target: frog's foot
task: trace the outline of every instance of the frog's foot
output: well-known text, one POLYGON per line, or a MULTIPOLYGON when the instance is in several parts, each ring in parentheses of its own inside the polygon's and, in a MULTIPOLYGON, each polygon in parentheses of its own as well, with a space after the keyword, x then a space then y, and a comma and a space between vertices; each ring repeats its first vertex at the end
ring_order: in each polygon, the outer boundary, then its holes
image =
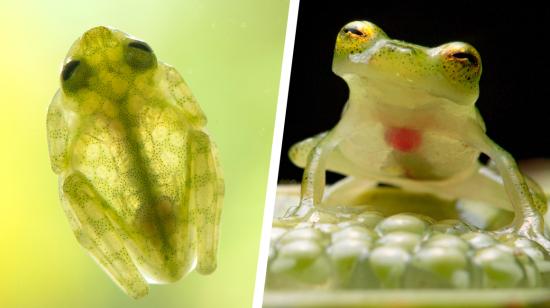
POLYGON ((310 225, 324 221, 333 221, 344 217, 348 217, 350 214, 346 212, 347 207, 337 206, 326 206, 323 204, 315 206, 303 206, 301 205, 290 207, 287 211, 284 216, 275 220, 276 221, 274 225, 278 227, 294 227, 299 224, 305 224, 310 225))
POLYGON ((530 221, 525 222, 518 228, 513 225, 504 228, 493 232, 492 233, 498 237, 503 238, 514 236, 519 236, 528 239, 537 243, 549 253, 550 253, 550 240, 544 234, 543 230, 540 226, 541 221, 537 219, 534 222, 530 221))
POLYGON ((277 219, 277 225, 283 227, 283 226, 287 227, 294 226, 302 222, 308 221, 316 210, 313 206, 307 206, 302 204, 290 207, 289 207, 283 217, 277 219))

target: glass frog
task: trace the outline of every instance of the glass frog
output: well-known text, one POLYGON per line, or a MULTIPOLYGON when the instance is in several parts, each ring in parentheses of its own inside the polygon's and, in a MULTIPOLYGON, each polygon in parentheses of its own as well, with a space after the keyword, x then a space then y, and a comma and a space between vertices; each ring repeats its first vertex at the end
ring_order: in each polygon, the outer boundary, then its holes
POLYGON ((452 42, 433 48, 429 48, 389 38, 379 27, 367 21, 355 21, 345 25, 337 35, 332 68, 335 74, 341 77, 349 87, 349 98, 340 120, 333 129, 298 143, 290 149, 289 156, 296 165, 304 168, 300 204, 287 212, 286 221, 297 219, 315 219, 316 210, 334 210, 336 205, 343 205, 355 196, 380 183, 390 184, 412 191, 433 193, 448 198, 461 198, 473 200, 513 211, 514 218, 510 226, 494 232, 501 236, 520 235, 535 241, 550 252, 550 242, 544 235, 543 215, 548 205, 544 193, 536 183, 521 174, 512 156, 486 136, 484 123, 475 105, 479 92, 479 83, 482 67, 480 55, 471 45, 461 42, 452 42), (348 176, 324 194, 326 169, 348 176), (490 157, 492 168, 484 166, 477 161, 481 152, 490 157))
POLYGON ((148 44, 122 32, 105 27, 96 27, 84 33, 70 48, 60 76, 61 87, 55 95, 49 107, 47 118, 47 132, 52 170, 59 175, 59 189, 62 206, 78 241, 118 285, 130 296, 138 298, 148 294, 148 283, 168 283, 176 281, 194 269, 203 274, 209 274, 215 270, 219 231, 220 216, 224 192, 224 182, 216 148, 205 128, 206 117, 181 76, 173 67, 159 61, 148 44))

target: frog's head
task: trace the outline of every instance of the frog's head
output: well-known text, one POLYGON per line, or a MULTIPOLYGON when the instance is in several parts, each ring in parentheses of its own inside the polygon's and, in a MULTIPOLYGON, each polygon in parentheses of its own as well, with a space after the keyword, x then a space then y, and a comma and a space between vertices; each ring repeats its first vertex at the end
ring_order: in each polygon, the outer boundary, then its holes
POLYGON ((60 76, 61 85, 64 93, 69 96, 80 95, 98 94, 112 100, 123 98, 127 93, 132 81, 139 77, 147 78, 157 65, 157 60, 149 45, 120 31, 101 26, 90 29, 86 32, 73 44, 66 57, 60 76))
POLYGON ((391 39, 377 26, 367 21, 354 21, 344 26, 338 34, 336 44, 333 63, 333 71, 338 75, 346 80, 356 77, 373 82, 381 82, 405 89, 418 90, 436 97, 443 97, 461 105, 470 105, 475 103, 479 94, 479 81, 482 69, 479 53, 471 46, 465 43, 459 42, 448 43, 434 48, 428 48, 401 41, 391 39))

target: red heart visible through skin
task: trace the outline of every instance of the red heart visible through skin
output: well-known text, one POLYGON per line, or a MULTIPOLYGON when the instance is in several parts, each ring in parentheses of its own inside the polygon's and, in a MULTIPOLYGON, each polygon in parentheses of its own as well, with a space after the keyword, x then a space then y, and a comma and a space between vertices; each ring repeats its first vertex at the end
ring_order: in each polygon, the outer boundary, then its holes
POLYGON ((411 152, 417 149, 420 145, 422 141, 421 133, 417 130, 401 127, 391 127, 386 129, 385 136, 384 136, 387 143, 393 148, 399 151, 404 152, 411 152))

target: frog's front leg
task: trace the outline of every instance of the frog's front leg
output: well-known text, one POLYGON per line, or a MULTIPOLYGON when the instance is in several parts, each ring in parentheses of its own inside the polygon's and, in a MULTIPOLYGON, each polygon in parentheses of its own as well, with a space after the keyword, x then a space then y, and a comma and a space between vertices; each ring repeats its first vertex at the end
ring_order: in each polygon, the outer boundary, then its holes
POLYGON ((78 241, 113 279, 127 294, 136 299, 145 296, 148 292, 148 286, 133 262, 124 244, 124 238, 120 238, 123 232, 114 220, 116 214, 109 212, 109 206, 100 196, 85 177, 78 171, 67 176, 62 184, 61 192, 62 205, 78 241))
POLYGON ((189 202, 195 223, 194 224, 196 230, 198 242, 198 260, 197 271, 203 274, 210 274, 215 270, 217 265, 216 261, 219 236, 219 225, 224 193, 224 181, 220 166, 217 157, 217 150, 206 133, 198 130, 194 130, 190 132, 190 141, 188 150, 191 155, 189 173, 189 185, 184 186, 189 190, 189 202))
POLYGON ((340 139, 338 136, 336 128, 327 133, 320 134, 313 138, 306 140, 304 144, 305 148, 312 146, 306 151, 301 151, 308 153, 306 164, 301 185, 301 191, 300 202, 298 206, 290 208, 286 213, 285 218, 290 219, 303 219, 309 217, 312 213, 313 209, 321 203, 325 186, 325 180, 326 164, 328 156, 338 144, 340 139))
POLYGON ((502 234, 508 234, 515 233, 537 242, 550 252, 550 241, 544 235, 544 225, 543 212, 546 207, 546 201, 543 196, 539 193, 535 187, 530 187, 527 181, 519 170, 515 161, 511 155, 495 143, 483 133, 479 131, 474 131, 477 133, 471 134, 469 141, 472 145, 489 156, 494 162, 502 178, 503 184, 512 205, 514 213, 514 218, 510 226, 500 232, 502 234))

